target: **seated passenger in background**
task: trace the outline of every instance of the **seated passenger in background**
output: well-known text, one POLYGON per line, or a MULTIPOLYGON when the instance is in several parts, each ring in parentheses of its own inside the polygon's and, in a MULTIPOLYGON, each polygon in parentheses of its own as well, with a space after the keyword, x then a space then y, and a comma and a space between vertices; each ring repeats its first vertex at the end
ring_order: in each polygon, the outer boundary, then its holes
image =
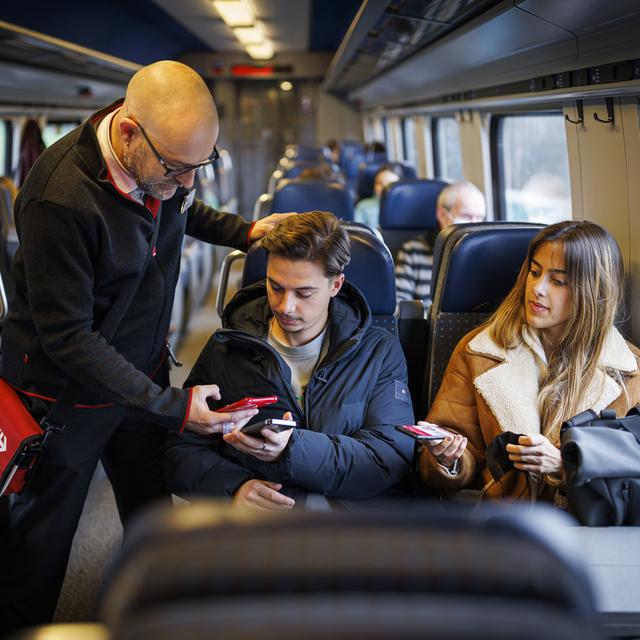
POLYGON ((335 139, 332 139, 327 142, 326 147, 329 151, 330 160, 334 164, 339 164, 340 158, 340 151, 341 151, 339 142, 335 139))
POLYGON ((563 506, 563 467, 559 448, 561 423, 586 410, 600 411, 609 407, 621 416, 640 401, 639 351, 625 341, 614 325, 622 294, 623 265, 619 247, 607 231, 598 225, 584 221, 565 221, 542 229, 531 242, 527 258, 514 287, 490 320, 464 337, 454 351, 427 420, 453 431, 451 438, 421 448, 420 471, 425 484, 448 491, 466 488, 479 489, 481 497, 543 499, 563 506), (510 431, 517 444, 501 444, 493 439, 510 431))
POLYGON ((326 181, 333 180, 338 181, 340 180, 339 176, 333 173, 328 164, 323 164, 315 167, 308 167, 302 170, 298 177, 299 180, 308 181, 326 181))
POLYGON ((395 270, 397 300, 421 299, 426 302, 431 296, 431 288, 433 257, 433 246, 437 232, 452 224, 460 223, 481 222, 486 218, 486 204, 482 192, 472 183, 465 181, 459 181, 446 186, 439 194, 436 207, 436 218, 439 230, 428 232, 424 235, 405 242, 398 253, 395 270))
MULTIPOLYGON (((263 428, 261 437, 251 437, 237 431, 216 437, 200 437, 190 433, 174 434, 168 439, 164 459, 165 476, 170 490, 181 496, 234 496, 234 502, 268 510, 289 510, 296 504, 304 507, 308 493, 340 499, 364 499, 390 492, 408 473, 414 447, 411 440, 394 429, 394 425, 412 423, 413 413, 408 389, 406 363, 398 340, 388 331, 372 326, 368 304, 358 289, 346 282, 342 272, 350 260, 350 239, 339 221, 330 213, 316 211, 293 216, 261 243, 268 253, 267 279, 241 289, 227 306, 222 318, 224 328, 215 332, 200 355, 184 386, 192 386, 215 379, 226 402, 248 396, 278 395, 279 402, 263 409, 253 422, 267 418, 281 418, 287 410, 297 422, 297 427, 277 434, 263 428)), ((325 499, 315 495, 311 501, 326 503, 325 499)))
POLYGON ((356 205, 354 212, 354 221, 363 223, 375 229, 379 226, 380 202, 382 193, 387 186, 399 180, 400 176, 396 173, 390 165, 385 165, 376 173, 374 181, 374 196, 360 200, 356 205))

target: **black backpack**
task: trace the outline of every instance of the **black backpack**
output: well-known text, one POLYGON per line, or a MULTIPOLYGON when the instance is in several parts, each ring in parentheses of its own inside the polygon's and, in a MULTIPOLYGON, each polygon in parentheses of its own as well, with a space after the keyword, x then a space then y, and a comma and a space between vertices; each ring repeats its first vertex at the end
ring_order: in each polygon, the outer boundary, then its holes
POLYGON ((626 416, 617 418, 613 410, 603 410, 599 417, 594 411, 586 411, 563 423, 561 430, 562 454, 567 483, 567 496, 569 509, 581 524, 589 526, 640 525, 640 404, 630 410, 626 416))

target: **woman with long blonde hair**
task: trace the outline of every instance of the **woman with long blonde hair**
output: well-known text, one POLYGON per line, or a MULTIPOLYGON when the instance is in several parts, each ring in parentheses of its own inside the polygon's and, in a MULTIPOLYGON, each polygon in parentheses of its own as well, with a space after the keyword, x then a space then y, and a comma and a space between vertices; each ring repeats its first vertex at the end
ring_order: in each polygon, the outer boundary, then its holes
POLYGON ((545 227, 533 239, 516 284, 490 320, 464 337, 453 353, 439 391, 427 417, 428 423, 436 424, 453 432, 450 437, 424 445, 420 453, 420 471, 425 484, 444 490, 476 489, 481 497, 547 499, 562 504, 563 471, 559 447, 561 423, 588 408, 598 412, 608 407, 621 416, 640 401, 639 350, 625 341, 614 325, 621 303, 624 272, 619 246, 605 229, 588 221, 567 221, 545 227))

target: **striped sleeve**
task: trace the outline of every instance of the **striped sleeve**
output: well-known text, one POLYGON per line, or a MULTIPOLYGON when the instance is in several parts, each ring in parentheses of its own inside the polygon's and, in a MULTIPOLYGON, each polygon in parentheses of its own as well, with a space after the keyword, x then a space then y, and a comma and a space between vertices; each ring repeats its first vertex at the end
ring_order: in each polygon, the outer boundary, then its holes
POLYGON ((398 300, 425 299, 430 299, 433 259, 431 248, 422 238, 410 240, 404 243, 398 254, 395 271, 396 279, 396 290, 398 300))

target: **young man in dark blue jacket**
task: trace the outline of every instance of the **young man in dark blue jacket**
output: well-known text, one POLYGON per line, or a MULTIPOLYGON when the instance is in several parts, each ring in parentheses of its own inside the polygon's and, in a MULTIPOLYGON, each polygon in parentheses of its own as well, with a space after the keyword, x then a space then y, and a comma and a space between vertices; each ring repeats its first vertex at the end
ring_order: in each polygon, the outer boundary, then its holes
POLYGON ((349 237, 339 221, 330 213, 312 212, 290 217, 260 241, 268 253, 267 279, 241 290, 224 310, 223 329, 216 331, 204 349, 185 384, 189 386, 216 381, 226 402, 246 396, 278 395, 278 402, 264 409, 253 421, 290 414, 298 426, 278 434, 264 428, 259 436, 249 436, 235 430, 222 436, 201 437, 194 434, 169 434, 164 459, 165 476, 170 490, 184 497, 199 495, 232 496, 237 503, 277 511, 334 500, 364 499, 391 493, 409 471, 414 442, 396 430, 395 425, 412 423, 414 418, 408 389, 406 363, 397 338, 385 330, 372 326, 368 305, 359 290, 345 281, 343 272, 350 259, 349 237))

